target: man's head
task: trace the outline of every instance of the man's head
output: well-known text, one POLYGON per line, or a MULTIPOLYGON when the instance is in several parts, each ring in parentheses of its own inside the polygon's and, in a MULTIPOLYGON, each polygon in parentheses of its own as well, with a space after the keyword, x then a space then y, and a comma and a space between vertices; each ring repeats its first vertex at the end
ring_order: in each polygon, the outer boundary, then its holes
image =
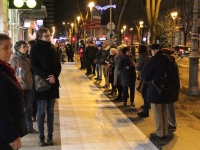
POLYGON ((89 44, 90 46, 94 46, 94 45, 93 41, 90 41, 89 44))
POLYGON ((106 46, 110 46, 110 41, 109 40, 105 40, 102 45, 105 49, 106 46))
POLYGON ((152 44, 151 47, 151 52, 153 57, 158 51, 162 50, 162 49, 161 45, 157 44, 152 44))
POLYGON ((50 42, 50 39, 51 37, 49 29, 45 28, 41 28, 37 31, 36 36, 37 41, 38 39, 41 40, 45 41, 50 42))

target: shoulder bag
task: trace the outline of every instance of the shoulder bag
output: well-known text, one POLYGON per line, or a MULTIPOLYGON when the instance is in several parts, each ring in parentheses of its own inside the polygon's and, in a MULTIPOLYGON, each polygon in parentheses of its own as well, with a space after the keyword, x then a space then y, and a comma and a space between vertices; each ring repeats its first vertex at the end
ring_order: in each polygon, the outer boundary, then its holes
POLYGON ((50 81, 48 81, 45 79, 44 79, 38 75, 34 75, 35 83, 36 91, 41 92, 49 90, 51 88, 51 84, 48 82, 50 81))

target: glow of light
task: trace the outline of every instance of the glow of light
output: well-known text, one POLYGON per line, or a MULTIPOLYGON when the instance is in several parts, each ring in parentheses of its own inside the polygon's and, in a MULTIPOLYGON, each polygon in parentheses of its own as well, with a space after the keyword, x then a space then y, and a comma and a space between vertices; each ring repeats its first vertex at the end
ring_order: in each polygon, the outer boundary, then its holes
POLYGON ((36 1, 34 0, 28 0, 26 3, 29 8, 34 8, 36 5, 36 1))
POLYGON ((14 0, 14 5, 18 8, 22 7, 24 4, 23 0, 14 0))

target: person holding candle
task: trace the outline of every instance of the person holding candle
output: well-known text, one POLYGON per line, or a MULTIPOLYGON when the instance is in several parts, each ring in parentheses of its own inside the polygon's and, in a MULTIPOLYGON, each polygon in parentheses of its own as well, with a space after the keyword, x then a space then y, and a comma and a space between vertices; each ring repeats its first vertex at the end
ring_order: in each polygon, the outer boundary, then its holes
POLYGON ((38 145, 41 146, 52 145, 54 144, 53 137, 53 131, 54 113, 54 109, 55 99, 60 97, 59 96, 59 86, 60 86, 58 78, 60 74, 61 70, 61 67, 59 54, 56 50, 55 46, 51 43, 51 37, 49 29, 45 28, 41 28, 37 31, 36 36, 36 42, 31 49, 30 54, 31 67, 35 75, 37 75, 47 80, 51 84, 51 88, 48 90, 42 92, 38 92, 35 87, 35 85, 33 82, 33 87, 32 91, 34 95, 37 102, 37 121, 39 133, 39 141, 38 145), (47 120, 47 124, 48 130, 47 128, 48 133, 46 142, 44 141, 45 137, 44 130, 44 124, 45 110, 46 108, 47 120))
POLYGON ((15 74, 15 70, 8 65, 7 63, 10 59, 12 52, 12 48, 11 39, 8 35, 0 33, 0 87, 0 134, 0 150, 16 150, 22 147, 21 140, 20 138, 26 135, 27 134, 27 130, 25 124, 24 108, 23 101, 23 97, 24 93, 21 87, 16 78, 15 74))
POLYGON ((33 102, 31 88, 32 90, 32 75, 29 58, 27 58, 28 46, 27 42, 22 40, 17 42, 16 42, 14 46, 15 51, 16 52, 11 55, 11 58, 9 62, 11 66, 15 70, 17 79, 21 86, 25 95, 24 96, 25 109, 26 125, 29 134, 30 133, 38 133, 34 128, 33 130, 32 115, 32 104, 33 102))

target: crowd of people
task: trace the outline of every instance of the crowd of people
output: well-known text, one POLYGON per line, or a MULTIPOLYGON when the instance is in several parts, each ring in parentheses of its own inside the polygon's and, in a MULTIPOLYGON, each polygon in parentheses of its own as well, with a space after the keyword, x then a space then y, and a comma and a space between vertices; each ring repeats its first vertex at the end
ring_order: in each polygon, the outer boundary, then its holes
MULTIPOLYGON (((28 134, 34 133, 39 134, 39 146, 54 145, 53 137, 54 109, 55 99, 59 97, 59 77, 61 70, 61 63, 65 61, 66 54, 69 62, 73 62, 74 52, 70 43, 64 44, 56 42, 55 45, 50 43, 50 31, 46 28, 40 28, 36 34, 36 39, 27 42, 22 40, 18 41, 14 44, 14 52, 13 54, 11 39, 7 34, 0 34, 0 97, 0 148, 5 150, 18 149, 22 146, 20 138, 28 134), (35 77, 40 76, 40 82, 48 84, 49 88, 42 91, 38 90, 35 77), (44 126, 45 116, 47 116, 47 137, 45 141, 44 126), (33 127, 33 121, 37 121, 38 132, 33 127)), ((114 45, 110 45, 110 41, 107 40, 96 46, 93 41, 85 42, 81 39, 78 53, 80 58, 81 70, 86 70, 85 74, 88 76, 93 75, 95 80, 102 81, 104 75, 105 85, 98 88, 105 88, 109 91, 108 96, 113 97, 117 95, 113 100, 116 101, 123 101, 125 107, 129 104, 128 99, 130 100, 130 106, 134 107, 135 89, 139 89, 145 104, 140 107, 144 110, 138 113, 138 117, 149 117, 149 109, 151 108, 156 128, 156 132, 150 136, 161 138, 168 136, 168 129, 176 129, 176 120, 174 108, 174 104, 179 98, 180 83, 178 66, 172 51, 166 48, 162 48, 159 44, 152 44, 150 50, 147 45, 141 44, 138 49, 139 56, 136 57, 135 47, 122 44, 118 46, 114 45), (164 83, 169 87, 161 93, 157 92, 159 81, 164 78, 166 82, 164 83), (139 87, 135 87, 137 81, 140 81, 139 87)))
POLYGON ((178 101, 179 97, 180 84, 179 73, 178 65, 177 65, 173 51, 167 48, 163 48, 158 44, 152 44, 150 48, 144 44, 139 45, 138 51, 138 55, 136 58, 136 52, 135 47, 130 45, 122 44, 118 46, 114 45, 110 45, 110 41, 106 40, 101 44, 95 46, 93 41, 85 42, 81 40, 81 45, 79 49, 79 54, 81 62, 81 66, 80 69, 83 70, 86 68, 86 75, 89 76, 90 75, 97 76, 93 79, 101 81, 103 75, 105 80, 105 84, 99 88, 105 88, 111 93, 108 93, 108 97, 115 97, 116 94, 118 96, 112 100, 117 101, 124 101, 123 105, 126 106, 128 105, 128 97, 130 101, 130 106, 135 106, 134 102, 136 89, 140 92, 144 102, 144 105, 140 106, 143 110, 136 114, 140 117, 149 117, 149 109, 152 109, 152 112, 156 128, 156 132, 150 136, 161 138, 166 137, 169 129, 174 131, 176 128, 176 123, 174 107, 174 102, 178 101), (161 84, 161 79, 167 81, 166 85, 170 85, 165 91, 161 88, 164 92, 161 94, 157 91, 155 86, 163 86, 161 85, 156 85, 154 83, 161 84), (136 82, 139 83, 137 86, 136 82))

